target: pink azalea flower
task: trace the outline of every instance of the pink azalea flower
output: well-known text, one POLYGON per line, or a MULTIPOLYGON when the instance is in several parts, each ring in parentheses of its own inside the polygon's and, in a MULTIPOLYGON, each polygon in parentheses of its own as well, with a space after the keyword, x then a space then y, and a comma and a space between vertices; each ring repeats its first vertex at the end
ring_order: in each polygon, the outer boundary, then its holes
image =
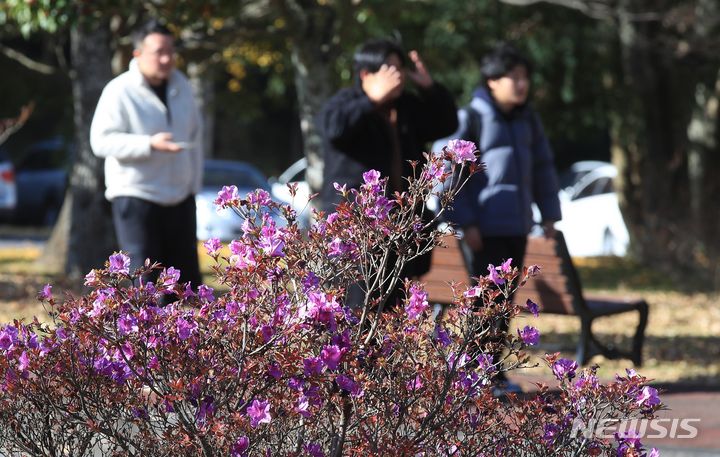
POLYGON ((636 399, 638 406, 646 406, 650 407, 655 406, 661 403, 658 393, 657 389, 649 386, 645 386, 638 395, 636 399))
POLYGON ((255 399, 252 403, 247 409, 247 414, 251 421, 251 426, 254 428, 263 423, 268 424, 271 422, 272 418, 270 412, 271 406, 269 402, 255 399))
POLYGON ((489 276, 492 281, 497 285, 501 285, 505 283, 505 281, 498 273, 498 269, 502 268, 500 267, 496 267, 492 264, 489 264, 488 267, 489 276))
POLYGON ((427 300, 428 296, 427 292, 420 286, 414 283, 410 288, 411 295, 405 308, 405 310, 410 320, 415 320, 427 309, 429 305, 427 300))
POLYGON ((211 238, 206 240, 203 244, 208 254, 212 256, 216 255, 220 250, 222 248, 222 244, 218 238, 211 238))
POLYGON ((38 295, 41 300, 50 300, 52 297, 52 287, 50 284, 46 284, 42 289, 38 295))
POLYGON ((536 328, 529 326, 525 326, 522 330, 518 329, 517 331, 519 336, 525 344, 532 346, 532 345, 536 345, 539 341, 540 336, 539 332, 536 328))
POLYGON ((534 315, 532 316, 538 317, 539 313, 539 309, 538 304, 529 299, 527 299, 526 304, 527 309, 534 315))
POLYGON ((363 173, 363 179, 365 183, 366 184, 374 186, 380 184, 379 179, 380 181, 380 176, 381 176, 379 171, 373 169, 363 173))
POLYGON ((342 358, 343 354, 340 348, 336 345, 329 345, 325 346, 321 352, 320 357, 324 363, 328 368, 332 370, 336 370, 342 358))
POLYGON ((477 149, 476 145, 472 142, 458 139, 448 141, 447 149, 450 151, 453 162, 460 163, 466 161, 474 162, 476 158, 475 152, 477 149))
POLYGON ((121 252, 119 253, 115 253, 109 257, 109 272, 112 273, 125 274, 129 274, 130 260, 128 256, 121 252))
POLYGON ((224 207, 233 203, 239 200, 238 188, 234 185, 230 186, 225 186, 218 192, 217 197, 214 201, 214 204, 218 207, 217 209, 218 211, 224 207))

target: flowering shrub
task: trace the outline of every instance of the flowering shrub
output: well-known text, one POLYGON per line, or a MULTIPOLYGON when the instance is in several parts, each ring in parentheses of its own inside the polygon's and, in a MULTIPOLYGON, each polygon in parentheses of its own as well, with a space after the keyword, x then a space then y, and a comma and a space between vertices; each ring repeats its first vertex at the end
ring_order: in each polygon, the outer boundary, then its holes
MULTIPOLYGON (((512 269, 509 262, 494 267, 472 287, 464 290, 454 285, 455 302, 441 322, 434 321, 423 284, 399 277, 406 263, 432 250, 440 238, 423 205, 434 192, 445 209, 463 182, 459 177, 478 170, 473 144, 456 140, 440 154, 429 155, 405 193, 385 194, 386 180, 373 170, 366 173, 361 189, 336 188, 347 198, 332 215, 317 214, 318 223, 306 234, 298 230, 292 209, 274 203, 263 190, 241 197, 231 186, 218 193, 217 205, 234 208, 245 216, 243 235, 225 248, 215 239, 204 243, 209 255, 216 259, 215 272, 227 291, 219 295, 204 284, 196 290, 178 282, 179 271, 148 263, 138 271, 129 271, 129 259, 122 253, 112 254, 104 268, 90 271, 84 283, 92 290, 84 296, 58 299, 48 285, 39 293, 55 325, 15 322, 0 328, 0 451, 33 455, 214 456, 361 456, 598 455, 613 451, 625 455, 645 455, 639 440, 627 434, 612 440, 579 434, 573 424, 604 418, 651 417, 661 405, 655 390, 644 385, 645 379, 631 371, 611 384, 601 385, 592 369, 579 371, 576 363, 551 354, 544 359, 560 383, 559 391, 542 386, 533 398, 494 397, 491 383, 498 372, 528 365, 523 349, 538 342, 538 330, 528 325, 516 334, 501 334, 493 323, 521 312, 507 297, 539 268, 512 269), (359 287, 365 292, 363 303, 345 303, 348 288, 359 287), (386 306, 397 286, 406 292, 401 306, 386 306), (279 228, 268 214, 273 211, 282 213, 289 223, 279 228), (155 283, 142 280, 148 268, 161 270, 155 283), (171 293, 178 299, 162 308, 161 301, 171 293), (499 345, 506 350, 502 360, 494 360, 499 345)), ((528 308, 535 315, 538 307, 530 302, 528 308)))

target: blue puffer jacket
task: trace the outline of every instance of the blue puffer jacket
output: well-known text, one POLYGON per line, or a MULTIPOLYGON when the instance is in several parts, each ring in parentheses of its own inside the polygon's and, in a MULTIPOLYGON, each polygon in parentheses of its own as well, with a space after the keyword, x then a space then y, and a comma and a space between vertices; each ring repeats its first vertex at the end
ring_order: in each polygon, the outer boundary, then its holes
POLYGON ((486 171, 475 174, 461 191, 453 205, 454 209, 447 217, 461 227, 474 225, 478 227, 484 236, 523 236, 529 233, 533 224, 531 205, 533 201, 539 206, 543 221, 557 221, 562 218, 558 196, 559 185, 553 162, 553 156, 537 114, 527 105, 520 107, 508 114, 503 114, 496 106, 486 89, 477 89, 465 116, 460 116, 461 126, 455 137, 475 141, 482 154, 480 159, 486 166, 486 171))

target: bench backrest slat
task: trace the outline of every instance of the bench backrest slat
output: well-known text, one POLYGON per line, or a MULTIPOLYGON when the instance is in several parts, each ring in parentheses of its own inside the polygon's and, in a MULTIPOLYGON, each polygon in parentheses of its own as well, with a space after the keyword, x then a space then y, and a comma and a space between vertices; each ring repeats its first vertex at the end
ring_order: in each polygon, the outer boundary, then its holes
MULTIPOLYGON (((555 314, 583 314, 588 310, 582 294, 579 278, 568 253, 562 233, 558 232, 555 238, 529 237, 525 262, 526 266, 535 264, 540 266, 542 273, 530 279, 515 295, 515 302, 525 304, 528 298, 539 304, 543 312, 555 314)), ((448 283, 452 281, 466 285, 470 283, 458 240, 452 235, 444 235, 443 245, 434 249, 430 271, 420 279, 425 283, 430 303, 451 303, 453 298, 451 289, 448 283)))

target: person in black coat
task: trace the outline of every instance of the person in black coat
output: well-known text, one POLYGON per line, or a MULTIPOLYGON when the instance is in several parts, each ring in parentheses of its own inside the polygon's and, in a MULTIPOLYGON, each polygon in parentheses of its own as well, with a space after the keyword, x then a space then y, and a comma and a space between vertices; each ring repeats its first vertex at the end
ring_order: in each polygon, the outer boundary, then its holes
POLYGON ((322 209, 331 213, 340 199, 332 183, 347 184, 347 188, 358 188, 362 182, 362 174, 373 168, 389 178, 388 191, 404 190, 404 178, 411 175, 410 160, 421 160, 427 143, 449 135, 457 129, 456 105, 450 93, 441 85, 433 80, 416 51, 409 52, 409 65, 403 50, 392 41, 379 39, 366 42, 353 57, 358 82, 352 87, 341 89, 325 104, 318 116, 318 127, 323 140, 324 167, 322 188, 320 194, 322 209), (418 89, 416 93, 405 90, 405 79, 410 79, 418 89))
MULTIPOLYGON (((333 184, 347 185, 348 189, 361 187, 363 173, 373 168, 389 178, 387 189, 388 194, 407 189, 405 178, 412 175, 411 161, 422 161, 426 145, 435 140, 449 135, 457 129, 456 106, 452 96, 444 87, 433 80, 416 50, 406 55, 400 46, 390 40, 376 39, 365 42, 354 56, 355 86, 339 90, 324 106, 316 119, 323 142, 324 168, 320 200, 321 209, 330 213, 341 200, 333 184), (406 91, 405 85, 407 78, 415 84, 417 92, 406 91)), ((402 276, 415 277, 422 275, 429 269, 430 259, 428 255, 406 265, 402 276)), ((347 299, 351 306, 363 299, 352 288, 347 299)), ((395 294, 388 299, 389 306, 393 307, 399 295, 395 294)))

